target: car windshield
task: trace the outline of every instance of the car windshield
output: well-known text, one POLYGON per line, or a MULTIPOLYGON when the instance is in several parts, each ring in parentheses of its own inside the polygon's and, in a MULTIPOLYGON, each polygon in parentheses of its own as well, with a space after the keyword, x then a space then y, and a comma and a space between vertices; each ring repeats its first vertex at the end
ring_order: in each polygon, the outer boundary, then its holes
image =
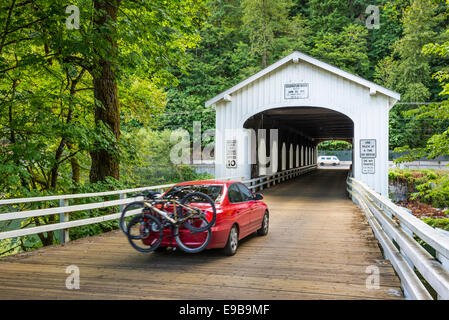
POLYGON ((222 194, 223 186, 221 185, 177 185, 170 189, 163 197, 163 199, 169 199, 180 200, 189 193, 194 192, 199 192, 203 193, 207 195, 215 202, 219 202, 222 194))

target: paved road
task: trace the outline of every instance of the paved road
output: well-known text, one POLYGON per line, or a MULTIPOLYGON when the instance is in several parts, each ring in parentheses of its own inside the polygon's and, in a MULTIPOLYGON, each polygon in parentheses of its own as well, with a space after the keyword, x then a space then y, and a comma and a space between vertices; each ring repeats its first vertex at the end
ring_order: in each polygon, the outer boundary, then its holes
POLYGON ((122 233, 118 231, 74 241, 64 245, 57 245, 0 260, 0 299, 219 299, 402 299, 399 281, 389 263, 383 259, 375 239, 362 213, 346 196, 344 185, 346 172, 341 170, 320 170, 263 191, 271 212, 270 233, 265 237, 252 236, 242 242, 237 254, 232 257, 224 257, 219 250, 210 250, 197 254, 188 254, 178 251, 161 254, 141 254, 132 249, 122 233), (66 267, 70 265, 77 265, 80 271, 80 290, 66 290, 66 267), (366 288, 366 268, 374 265, 380 272, 380 288, 374 289, 366 288))

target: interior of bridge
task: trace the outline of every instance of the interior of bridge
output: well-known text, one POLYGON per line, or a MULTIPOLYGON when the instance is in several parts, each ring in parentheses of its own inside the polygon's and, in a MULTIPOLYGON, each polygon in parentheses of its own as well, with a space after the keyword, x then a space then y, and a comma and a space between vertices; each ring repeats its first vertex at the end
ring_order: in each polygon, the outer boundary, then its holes
MULTIPOLYGON (((352 143, 354 135, 354 125, 352 120, 344 114, 330 109, 319 107, 283 107, 281 108, 270 109, 250 117, 244 124, 244 128, 249 129, 253 129, 257 132, 258 129, 266 129, 266 141, 265 145, 267 158, 273 156, 270 151, 270 145, 268 142, 270 138, 270 129, 278 129, 277 158, 277 170, 278 172, 283 170, 316 163, 317 151, 317 145, 321 142, 329 140, 342 140, 352 143)), ((252 178, 262 175, 258 163, 252 165, 251 172, 252 178)), ((259 154, 261 145, 259 140, 257 154, 259 154)))

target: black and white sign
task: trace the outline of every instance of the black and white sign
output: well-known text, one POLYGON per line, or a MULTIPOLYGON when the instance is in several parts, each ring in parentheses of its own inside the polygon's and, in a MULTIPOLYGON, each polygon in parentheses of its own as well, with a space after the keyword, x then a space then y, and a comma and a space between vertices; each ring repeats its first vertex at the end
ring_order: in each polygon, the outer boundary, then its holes
POLYGON ((237 168, 237 140, 226 140, 226 154, 225 152, 226 160, 226 168, 237 168))
POLYGON ((375 159, 369 158, 363 158, 362 161, 362 174, 375 174, 375 159))
POLYGON ((292 83, 288 84, 284 84, 284 98, 287 99, 304 99, 308 98, 309 94, 309 84, 307 83, 292 83))
POLYGON ((360 139, 360 157, 363 158, 376 158, 376 140, 374 139, 360 139))

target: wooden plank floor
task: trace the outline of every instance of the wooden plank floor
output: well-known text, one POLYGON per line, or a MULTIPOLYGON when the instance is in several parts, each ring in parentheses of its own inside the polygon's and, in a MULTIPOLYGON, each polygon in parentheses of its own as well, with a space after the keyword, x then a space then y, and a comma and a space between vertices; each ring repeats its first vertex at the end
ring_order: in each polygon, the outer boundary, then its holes
POLYGON ((198 254, 187 254, 179 251, 163 253, 142 254, 131 248, 123 234, 119 231, 78 240, 64 245, 57 245, 6 258, 0 260, 0 299, 403 299, 399 281, 389 262, 383 259, 377 243, 361 211, 348 199, 344 188, 346 171, 340 170, 320 170, 263 191, 265 199, 270 209, 270 233, 265 237, 250 236, 241 243, 236 256, 224 257, 220 250, 208 250, 198 254), (69 290, 65 288, 66 269, 71 264, 80 268, 80 290, 69 290), (367 270, 368 266, 377 266, 380 271, 380 289, 366 289, 367 270))

